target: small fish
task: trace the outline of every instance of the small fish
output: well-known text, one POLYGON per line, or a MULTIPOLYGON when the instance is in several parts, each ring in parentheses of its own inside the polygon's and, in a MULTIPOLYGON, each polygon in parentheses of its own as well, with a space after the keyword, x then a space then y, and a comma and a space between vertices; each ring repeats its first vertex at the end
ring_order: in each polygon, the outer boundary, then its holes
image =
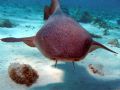
POLYGON ((42 28, 38 31, 36 35, 32 37, 19 38, 15 38, 9 37, 11 38, 5 38, 1 39, 1 41, 6 42, 23 42, 29 46, 31 47, 35 47, 39 49, 43 54, 44 55, 49 58, 56 61, 56 65, 58 60, 65 61, 73 62, 73 66, 75 61, 79 61, 85 58, 86 55, 91 52, 97 49, 98 48, 102 48, 111 52, 116 53, 103 45, 93 40, 90 34, 78 23, 74 20, 63 13, 60 7, 59 2, 58 0, 51 0, 51 4, 49 8, 49 6, 46 6, 44 11, 45 15, 46 22, 42 28))

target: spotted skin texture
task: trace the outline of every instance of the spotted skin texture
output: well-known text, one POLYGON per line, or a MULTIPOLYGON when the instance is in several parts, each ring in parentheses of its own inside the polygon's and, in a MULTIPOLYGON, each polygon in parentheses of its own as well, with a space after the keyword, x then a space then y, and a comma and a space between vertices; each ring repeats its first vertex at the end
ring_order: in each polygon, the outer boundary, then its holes
POLYGON ((43 54, 49 58, 57 60, 59 59, 62 60, 70 61, 72 60, 77 61, 81 59, 86 56, 87 53, 91 45, 92 39, 90 35, 89 35, 87 31, 86 31, 77 23, 72 19, 64 15, 58 15, 60 14, 53 16, 49 18, 48 22, 46 22, 46 23, 43 27, 37 34, 35 39, 37 47, 39 48, 39 50, 43 52, 43 54))

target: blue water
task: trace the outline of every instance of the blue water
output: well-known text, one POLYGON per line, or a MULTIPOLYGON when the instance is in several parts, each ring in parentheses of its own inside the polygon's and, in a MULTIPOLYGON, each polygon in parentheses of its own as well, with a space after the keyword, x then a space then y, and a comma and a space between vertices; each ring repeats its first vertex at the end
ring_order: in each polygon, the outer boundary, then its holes
MULTIPOLYGON (((107 1, 103 0, 91 0, 93 1, 85 0, 60 0, 61 3, 67 7, 75 7, 80 6, 84 8, 99 9, 110 9, 108 10, 115 9, 119 9, 120 11, 120 1, 118 0, 105 0, 107 1)), ((15 5, 14 4, 22 5, 20 6, 25 5, 39 6, 43 6, 51 2, 49 1, 51 0, 0 0, 1 3, 0 4, 4 4, 3 3, 7 5, 11 4, 15 5)))
MULTIPOLYGON (((90 11, 90 12, 94 11, 96 12, 97 10, 97 13, 101 14, 102 11, 103 13, 103 11, 108 13, 110 16, 110 14, 113 15, 117 13, 118 14, 120 14, 120 1, 118 0, 106 0, 108 1, 102 0, 91 0, 93 1, 85 0, 60 0, 60 2, 63 7, 70 8, 79 8, 90 11)), ((0 0, 0 4, 2 5, 9 6, 9 5, 13 7, 18 7, 18 6, 22 8, 23 6, 23 8, 26 7, 32 7, 30 8, 35 7, 37 7, 37 9, 44 8, 45 5, 49 5, 50 4, 50 0, 0 0)))

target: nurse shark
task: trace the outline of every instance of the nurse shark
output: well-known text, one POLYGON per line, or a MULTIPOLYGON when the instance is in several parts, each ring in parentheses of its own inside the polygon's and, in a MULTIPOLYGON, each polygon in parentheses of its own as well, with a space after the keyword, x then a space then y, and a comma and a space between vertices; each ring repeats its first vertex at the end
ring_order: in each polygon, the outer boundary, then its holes
POLYGON ((57 0, 51 0, 51 4, 50 6, 46 6, 44 10, 44 18, 46 21, 42 28, 39 30, 35 36, 29 37, 18 38, 10 37, 1 39, 1 41, 6 42, 23 42, 29 46, 38 48, 38 50, 42 52, 44 56, 45 56, 50 59, 56 61, 55 67, 57 65, 57 61, 65 61, 72 62, 74 66, 74 62, 83 60, 86 56, 89 53, 99 48, 101 48, 109 51, 115 53, 114 51, 106 47, 98 42, 94 41, 89 33, 78 23, 73 19, 65 14, 63 12, 60 7, 59 1, 57 0))

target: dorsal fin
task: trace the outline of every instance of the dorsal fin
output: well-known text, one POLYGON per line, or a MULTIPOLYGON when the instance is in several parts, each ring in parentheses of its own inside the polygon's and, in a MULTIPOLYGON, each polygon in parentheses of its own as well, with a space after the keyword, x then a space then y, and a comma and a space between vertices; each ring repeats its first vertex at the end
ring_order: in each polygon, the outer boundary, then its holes
POLYGON ((51 0, 52 1, 52 4, 51 5, 54 7, 54 9, 53 12, 55 13, 56 12, 62 9, 60 9, 60 5, 58 0, 51 0), (53 5, 52 5, 53 4, 53 5))
POLYGON ((44 11, 44 20, 47 20, 51 15, 56 13, 61 12, 61 10, 60 5, 58 0, 51 0, 51 5, 49 6, 45 6, 44 11))
POLYGON ((114 51, 110 49, 99 43, 95 41, 93 41, 91 46, 89 50, 89 52, 91 52, 99 48, 102 48, 111 52, 114 53, 119 54, 114 51))

